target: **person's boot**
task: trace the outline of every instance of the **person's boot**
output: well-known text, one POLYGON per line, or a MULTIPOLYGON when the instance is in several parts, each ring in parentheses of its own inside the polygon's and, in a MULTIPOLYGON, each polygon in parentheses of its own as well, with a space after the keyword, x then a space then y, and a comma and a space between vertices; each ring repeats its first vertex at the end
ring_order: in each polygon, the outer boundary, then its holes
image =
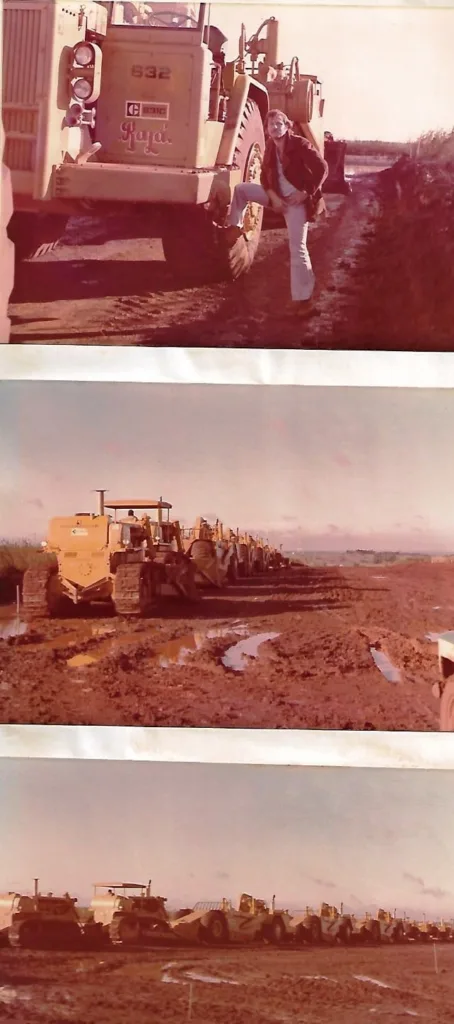
POLYGON ((228 248, 232 248, 236 243, 239 238, 243 235, 243 229, 239 227, 232 225, 228 225, 224 230, 224 237, 228 248))

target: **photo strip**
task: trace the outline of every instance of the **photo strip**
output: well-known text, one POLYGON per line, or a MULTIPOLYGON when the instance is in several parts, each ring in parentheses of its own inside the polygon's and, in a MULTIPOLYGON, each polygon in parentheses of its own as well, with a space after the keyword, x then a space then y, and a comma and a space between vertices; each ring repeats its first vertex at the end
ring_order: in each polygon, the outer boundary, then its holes
POLYGON ((452 44, 454 9, 447 4, 358 5, 160 2, 85 2, 4 0, 3 71, 2 262, 0 340, 19 345, 184 346, 194 347, 451 351, 454 304, 452 284, 454 165, 452 44))
POLYGON ((454 415, 453 389, 261 387, 3 381, 0 387, 1 516, 0 617, 1 655, 0 720, 2 724, 304 730, 453 731, 454 600, 452 527, 444 482, 454 415))
POLYGON ((433 1024, 451 1024, 454 1013, 454 895, 452 889, 452 834, 445 822, 454 780, 452 771, 369 770, 254 766, 55 761, 26 758, 0 761, 3 823, 8 840, 0 849, 1 1006, 6 1018, 26 1024, 71 1020, 94 1024, 116 1021, 146 1024, 150 1021, 230 1024, 246 1016, 250 1024, 291 1022, 357 1024, 376 1018, 387 1024, 412 1017, 433 1024))

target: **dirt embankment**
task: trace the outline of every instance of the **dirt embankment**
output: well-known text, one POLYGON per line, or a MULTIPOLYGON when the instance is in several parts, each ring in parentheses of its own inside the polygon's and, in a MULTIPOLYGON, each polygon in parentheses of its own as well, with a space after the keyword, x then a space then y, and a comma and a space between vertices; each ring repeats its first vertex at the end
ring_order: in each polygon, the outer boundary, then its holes
POLYGON ((177 950, 81 955, 42 953, 4 950, 0 955, 0 1013, 2 1020, 33 1024, 53 1024, 64 1020, 79 1024, 184 1024, 188 1019, 199 1024, 244 1024, 281 1024, 286 1021, 295 1024, 362 1024, 376 1017, 383 1024, 415 1019, 428 1024, 451 1024, 454 1016, 454 949, 437 947, 439 973, 435 973, 432 945, 420 947, 359 950, 334 949, 306 950, 240 950, 182 952, 177 950))
POLYGON ((276 728, 438 730, 438 705, 430 689, 438 677, 437 646, 427 635, 449 630, 454 617, 454 579, 452 565, 412 562, 391 566, 344 568, 299 568, 239 583, 223 593, 205 594, 193 610, 168 600, 161 617, 132 622, 105 616, 105 609, 90 613, 80 609, 77 618, 37 622, 30 628, 9 618, 0 622, 1 644, 0 693, 0 721, 10 723, 276 728), (370 648, 377 648, 399 672, 398 682, 391 681, 375 664, 370 648), (236 644, 250 643, 259 633, 262 640, 253 657, 234 652, 233 665, 225 653, 236 644))

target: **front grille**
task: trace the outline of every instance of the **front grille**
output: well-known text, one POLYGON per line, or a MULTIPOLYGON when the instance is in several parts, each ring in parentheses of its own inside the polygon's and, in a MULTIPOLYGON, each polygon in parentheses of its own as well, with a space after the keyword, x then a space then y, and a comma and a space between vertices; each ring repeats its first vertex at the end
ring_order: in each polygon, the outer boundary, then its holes
POLYGON ((30 171, 34 170, 39 114, 39 93, 40 81, 39 57, 43 20, 45 13, 42 8, 25 8, 19 1, 17 5, 4 7, 3 48, 3 120, 5 132, 5 163, 12 170, 30 171))

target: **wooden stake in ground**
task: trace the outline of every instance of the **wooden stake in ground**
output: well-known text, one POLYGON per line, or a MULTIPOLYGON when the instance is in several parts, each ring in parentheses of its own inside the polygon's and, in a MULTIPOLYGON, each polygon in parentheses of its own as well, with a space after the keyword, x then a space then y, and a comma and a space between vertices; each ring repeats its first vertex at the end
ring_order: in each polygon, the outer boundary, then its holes
POLYGON ((189 988, 188 1012, 188 1016, 187 1018, 189 1021, 192 1017, 193 994, 193 985, 194 984, 190 983, 189 988))
POLYGON ((435 973, 438 974, 438 970, 437 951, 436 944, 434 943, 433 945, 434 957, 435 973))

